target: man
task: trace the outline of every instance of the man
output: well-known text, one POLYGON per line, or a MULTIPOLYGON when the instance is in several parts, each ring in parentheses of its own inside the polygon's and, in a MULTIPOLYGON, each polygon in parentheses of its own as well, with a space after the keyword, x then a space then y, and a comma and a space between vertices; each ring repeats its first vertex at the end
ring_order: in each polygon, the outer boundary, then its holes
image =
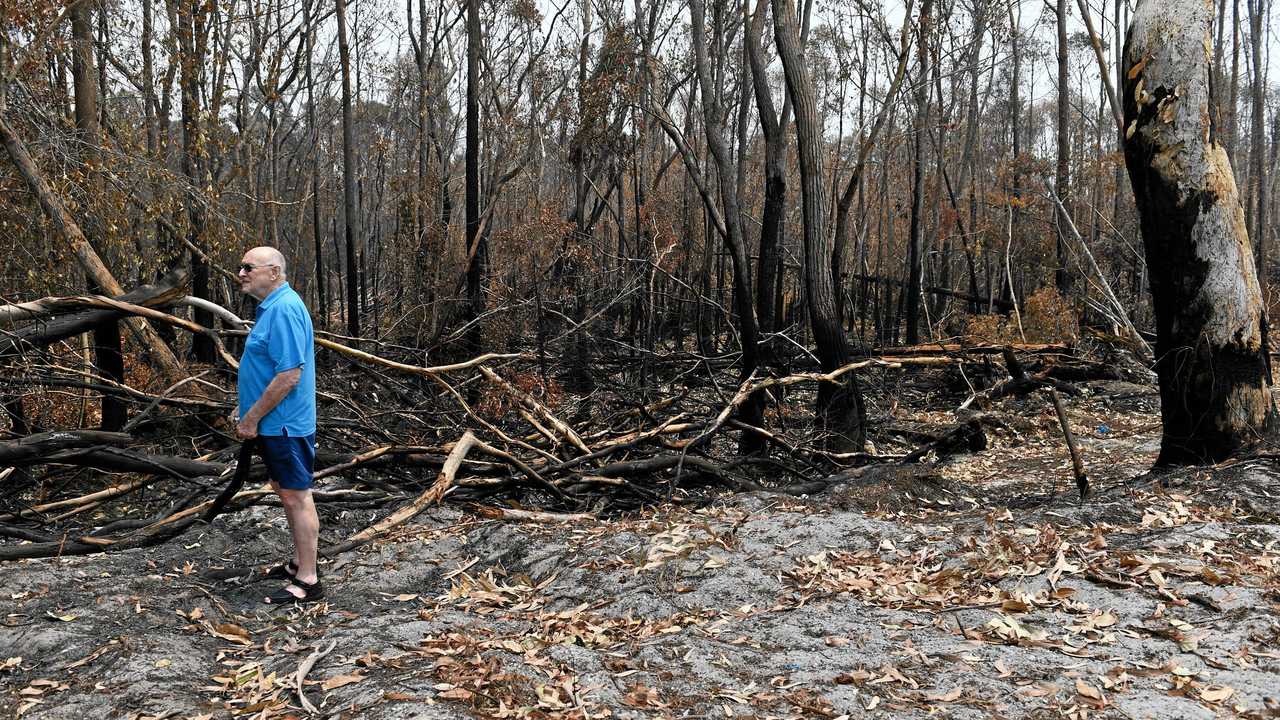
POLYGON ((269 576, 288 580, 288 585, 263 599, 268 604, 304 603, 320 599, 324 593, 316 566, 319 522, 311 494, 316 424, 314 345, 312 320, 301 298, 286 282, 286 261, 279 251, 270 247, 257 247, 244 254, 238 273, 241 291, 257 299, 256 322, 245 343, 238 378, 238 407, 236 433, 243 440, 256 442, 274 489, 283 504, 294 544, 293 559, 269 572, 269 576))

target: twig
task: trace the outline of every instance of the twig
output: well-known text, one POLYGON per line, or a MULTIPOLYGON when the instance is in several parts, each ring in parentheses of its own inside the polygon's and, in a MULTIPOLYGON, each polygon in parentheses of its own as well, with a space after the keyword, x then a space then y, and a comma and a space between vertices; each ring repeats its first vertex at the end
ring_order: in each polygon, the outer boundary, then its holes
POLYGON ((302 661, 294 675, 294 686, 301 705, 308 713, 315 714, 319 711, 305 696, 303 686, 306 675, 315 665, 321 659, 333 651, 337 644, 337 640, 332 640, 326 649, 320 650, 318 646, 307 658, 302 661))
POLYGON ((480 515, 490 519, 548 523, 595 521, 596 517, 588 513, 560 513, 533 511, 499 507, 476 506, 475 510, 480 515))
POLYGON ((476 442, 475 436, 468 431, 455 443, 433 485, 416 498, 413 502, 401 508, 377 523, 355 534, 343 543, 323 549, 321 554, 329 558, 359 546, 380 535, 402 524, 418 514, 429 505, 439 501, 454 483, 456 474, 467 453, 476 442))
POLYGON ((1052 400, 1068 448, 1071 456, 1075 481, 1079 492, 1079 501, 1082 505, 1087 497, 1089 490, 1089 483, 1079 449, 1073 434, 1070 428, 1063 403, 1055 388, 1049 387, 1047 390, 1052 400))
POLYGON ((528 410, 540 416, 554 428, 563 437, 572 445, 584 454, 589 455, 592 451, 569 425, 556 417, 541 403, 527 393, 517 388, 488 368, 482 365, 478 369, 488 380, 501 387, 518 400, 528 410))

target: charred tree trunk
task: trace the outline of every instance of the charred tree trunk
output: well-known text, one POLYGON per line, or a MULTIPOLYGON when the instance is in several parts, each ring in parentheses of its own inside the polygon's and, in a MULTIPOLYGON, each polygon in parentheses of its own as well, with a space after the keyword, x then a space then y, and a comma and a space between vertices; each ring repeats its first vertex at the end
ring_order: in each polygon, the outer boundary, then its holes
POLYGON ((906 323, 906 342, 913 345, 919 343, 919 313, 923 266, 922 261, 922 235, 924 155, 925 134, 928 130, 929 100, 929 62, 930 56, 928 42, 932 10, 932 0, 923 0, 919 16, 918 73, 916 80, 916 111, 912 161, 912 202, 908 251, 908 278, 905 293, 906 323))
POLYGON ((311 173, 313 193, 311 205, 312 235, 315 257, 314 263, 317 310, 314 314, 317 326, 322 329, 326 328, 329 311, 327 292, 328 281, 323 258, 323 243, 320 207, 320 138, 315 106, 313 58, 316 29, 312 11, 313 0, 303 0, 306 51, 305 72, 307 99, 307 114, 311 143, 311 173))
MULTIPOLYGON (((467 0, 467 76, 465 162, 465 227, 468 258, 466 280, 469 320, 476 320, 485 309, 482 284, 487 271, 487 238, 480 231, 480 186, 479 163, 480 144, 479 125, 479 103, 480 41, 479 0, 467 0)), ((474 354, 479 354, 482 343, 481 324, 474 322, 467 336, 469 349, 474 354)))
POLYGON ((759 244, 759 256, 756 281, 756 304, 759 327, 762 332, 769 333, 778 329, 780 309, 776 305, 777 288, 782 275, 782 238, 786 200, 786 158, 787 142, 784 124, 789 114, 789 107, 784 104, 783 117, 781 123, 774 107, 761 40, 767 7, 765 0, 758 0, 754 15, 745 34, 745 39, 754 92, 764 140, 764 164, 765 184, 759 244))
POLYGON ((1062 202, 1057 215, 1055 285, 1060 295, 1065 298, 1071 290, 1072 277, 1068 267, 1068 259, 1066 249, 1066 236, 1068 232, 1069 215, 1072 205, 1070 189, 1070 127, 1069 122, 1070 100, 1068 63, 1069 59, 1067 29, 1067 0, 1057 0, 1057 68, 1058 96, 1057 119, 1057 163, 1055 193, 1062 202))
MULTIPOLYGON (((92 203, 100 193, 100 183, 97 177, 98 153, 100 130, 98 119, 97 86, 93 47, 94 42, 90 8, 86 3, 75 7, 71 13, 73 44, 73 77, 75 100, 75 120, 82 144, 82 157, 86 165, 86 188, 91 197, 85 198, 86 204, 92 203)), ((93 345, 95 364, 104 377, 116 382, 124 382, 124 365, 118 321, 112 319, 99 324, 93 331, 93 345)), ((101 427, 105 430, 118 430, 127 420, 127 408, 119 398, 104 394, 101 399, 101 427)), ((89 278, 89 292, 100 293, 104 290, 89 278)), ((101 223, 94 221, 90 223, 91 233, 100 234, 101 223)))
POLYGON ((357 191, 357 175, 358 171, 355 155, 354 125, 352 101, 349 43, 347 37, 346 0, 336 0, 336 10, 342 82, 342 113, 343 167, 346 273, 347 332, 351 337, 360 338, 361 331, 357 260, 357 247, 361 233, 359 202, 357 191))
MULTIPOLYGON (((704 130, 710 154, 715 164, 724 222, 723 240, 730 256, 734 306, 742 350, 741 381, 746 381, 759 366, 759 336, 740 212, 739 189, 734 185, 739 172, 725 138, 725 105, 721 89, 712 74, 706 44, 694 43, 695 68, 702 95, 704 130)), ((758 392, 753 394, 739 407, 740 419, 747 424, 759 427, 762 423, 765 394, 758 392)), ((703 0, 690 0, 690 10, 694 37, 706 37, 705 5, 703 0)), ((743 432, 739 450, 745 455, 763 450, 764 444, 755 433, 743 432)), ((725 40, 723 8, 717 8, 716 21, 711 38, 717 48, 724 49, 725 40)))
POLYGON ((1131 21, 1125 48, 1124 118, 1127 137, 1125 158, 1140 216, 1157 326, 1157 371, 1161 390, 1163 434, 1158 464, 1194 464, 1220 460, 1259 437, 1273 419, 1266 348, 1266 322, 1249 239, 1231 167, 1224 148, 1210 136, 1209 83, 1211 7, 1200 0, 1167 0, 1140 4, 1131 21))
MULTIPOLYGON (((803 232, 805 256, 804 278, 808 313, 820 364, 824 372, 831 372, 850 362, 850 349, 836 310, 830 263, 832 244, 825 230, 822 154, 823 130, 813 85, 804 57, 797 27, 796 10, 793 0, 773 0, 775 38, 783 64, 787 89, 795 109, 802 197, 803 232)), ((825 430, 832 434, 832 447, 839 449, 861 449, 865 440, 865 412, 860 390, 853 373, 847 373, 842 383, 825 382, 820 385, 817 401, 817 414, 825 430)))
POLYGON ((1268 185, 1266 170, 1265 97, 1266 65, 1263 60, 1264 16, 1268 15, 1267 0, 1249 0, 1248 5, 1253 63, 1253 78, 1251 84, 1251 103, 1250 170, 1249 206, 1252 210, 1252 222, 1248 224, 1248 231, 1254 244, 1259 285, 1262 298, 1266 302, 1268 283, 1267 269, 1268 225, 1267 219, 1268 185))
MULTIPOLYGON (((180 0, 177 4, 177 35, 180 52, 180 79, 182 135, 182 170, 191 186, 191 192, 186 198, 188 219, 187 238, 192 246, 201 248, 205 231, 206 217, 203 199, 195 195, 206 187, 204 155, 205 151, 200 97, 207 45, 208 25, 208 7, 202 3, 180 0)), ((192 294, 198 298, 210 299, 208 263, 200 253, 192 252, 190 258, 192 294)), ((214 346, 208 337, 193 337, 191 352, 196 362, 213 363, 216 357, 214 346)), ((194 321, 206 327, 213 326, 213 316, 207 310, 195 309, 194 321)))

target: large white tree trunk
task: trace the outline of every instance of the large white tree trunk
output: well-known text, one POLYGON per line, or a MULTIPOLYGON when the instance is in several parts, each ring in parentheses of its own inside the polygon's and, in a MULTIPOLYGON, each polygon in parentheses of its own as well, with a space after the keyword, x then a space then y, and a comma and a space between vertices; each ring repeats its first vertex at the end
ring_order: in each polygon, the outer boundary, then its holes
POLYGON ((1163 434, 1159 464, 1197 463, 1221 459, 1260 436, 1272 416, 1265 320, 1249 237, 1230 163, 1211 126, 1209 81, 1212 47, 1209 31, 1213 7, 1211 0, 1143 0, 1132 18, 1125 49, 1124 121, 1126 162, 1140 216, 1157 324, 1157 369, 1161 389, 1163 434))

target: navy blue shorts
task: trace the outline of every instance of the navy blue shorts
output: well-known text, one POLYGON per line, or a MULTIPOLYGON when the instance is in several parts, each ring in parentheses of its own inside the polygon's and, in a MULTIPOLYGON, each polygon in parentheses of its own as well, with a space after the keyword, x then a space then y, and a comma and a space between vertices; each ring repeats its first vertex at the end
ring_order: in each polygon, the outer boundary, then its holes
POLYGON ((305 436, 259 436, 259 452, 267 468, 269 477, 282 488, 293 490, 307 490, 311 488, 315 454, 315 433, 305 436))

